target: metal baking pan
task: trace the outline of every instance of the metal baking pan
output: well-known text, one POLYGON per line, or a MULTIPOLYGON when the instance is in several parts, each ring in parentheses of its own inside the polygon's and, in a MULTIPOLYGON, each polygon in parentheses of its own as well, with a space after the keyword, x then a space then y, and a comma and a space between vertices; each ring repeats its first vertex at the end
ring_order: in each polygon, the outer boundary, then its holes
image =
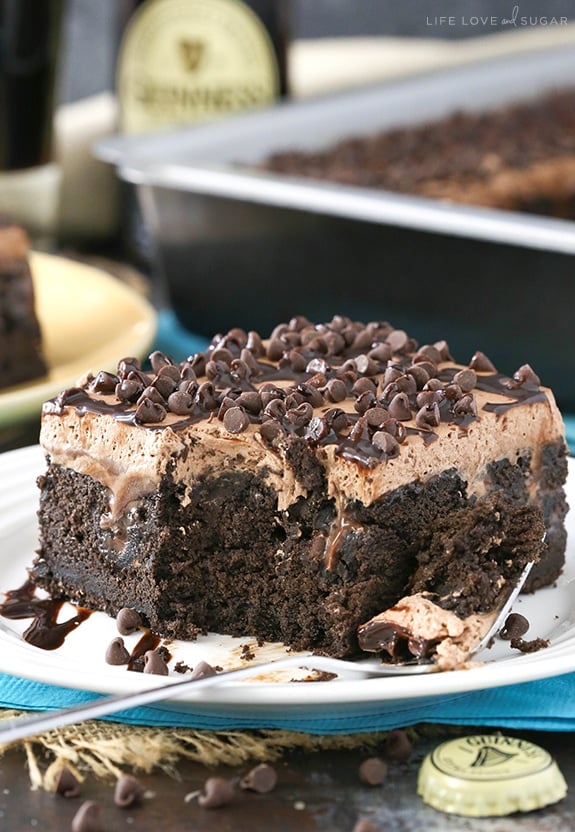
POLYGON ((255 167, 278 150, 317 150, 346 138, 438 119, 454 112, 492 109, 572 84, 575 77, 575 47, 565 47, 526 53, 281 106, 206 125, 147 135, 112 137, 97 146, 96 154, 117 166, 121 177, 137 186, 140 205, 173 306, 181 322, 192 331, 208 335, 238 325, 267 334, 277 322, 298 313, 319 321, 340 313, 363 320, 384 319, 408 330, 422 342, 446 338, 457 358, 464 361, 480 348, 506 373, 529 360, 547 385, 553 386, 562 407, 575 412, 575 326, 575 222, 454 204, 356 187, 264 173, 255 167))

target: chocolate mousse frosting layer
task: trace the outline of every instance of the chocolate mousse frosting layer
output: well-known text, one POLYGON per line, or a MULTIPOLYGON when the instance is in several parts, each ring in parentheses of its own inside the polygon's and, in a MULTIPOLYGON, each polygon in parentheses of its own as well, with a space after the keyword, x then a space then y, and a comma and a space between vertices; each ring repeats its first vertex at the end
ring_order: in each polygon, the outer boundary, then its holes
MULTIPOLYGON (((528 558, 538 560, 531 588, 556 578, 563 563, 566 453, 562 421, 552 394, 527 363, 509 376, 498 372, 486 356, 477 351, 466 364, 455 363, 444 340, 425 345, 386 322, 360 323, 339 315, 326 324, 315 324, 300 316, 278 326, 267 339, 239 329, 215 336, 207 350, 179 363, 156 351, 144 367, 132 357, 120 360, 116 373, 92 372, 43 407, 41 441, 50 462, 41 495, 42 546, 34 570, 35 580, 53 590, 116 613, 122 606, 137 608, 158 631, 179 635, 205 629, 258 636, 342 655, 358 652, 356 628, 402 597, 416 572, 426 584, 425 552, 442 551, 456 532, 457 514, 492 499, 494 510, 511 516, 528 508, 527 525, 546 524, 546 542, 530 537, 528 558), (77 507, 77 530, 60 512, 56 520, 49 518, 60 496, 72 501, 79 492, 91 507, 77 507), (136 596, 144 583, 148 587, 146 599, 136 596), (434 528, 442 528, 442 539, 432 537, 434 528)), ((495 580, 499 555, 488 549, 487 560, 474 563, 495 580)), ((514 543, 500 549, 513 559, 514 543)))

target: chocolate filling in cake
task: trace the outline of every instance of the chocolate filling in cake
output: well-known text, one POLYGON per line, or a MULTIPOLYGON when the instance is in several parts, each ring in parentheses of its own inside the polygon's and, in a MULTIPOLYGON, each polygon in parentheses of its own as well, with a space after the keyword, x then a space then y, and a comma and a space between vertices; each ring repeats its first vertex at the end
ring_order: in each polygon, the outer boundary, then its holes
POLYGON ((41 545, 31 576, 51 593, 115 615, 123 607, 135 608, 158 634, 189 638, 206 631, 259 638, 339 656, 358 655, 358 628, 408 595, 426 594, 436 607, 460 618, 491 611, 502 586, 514 581, 527 562, 536 561, 529 589, 552 583, 563 568, 566 458, 562 422, 552 396, 527 364, 510 377, 498 373, 480 352, 466 365, 455 364, 444 341, 419 347, 409 335, 381 321, 365 325, 337 316, 329 324, 315 325, 300 317, 276 328, 268 341, 237 329, 215 337, 207 351, 179 364, 158 353, 151 355, 151 369, 145 371, 133 358, 120 361, 117 374, 99 373, 45 404, 41 437, 49 465, 40 482, 41 545))
POLYGON ((45 374, 46 368, 41 349, 41 333, 35 309, 34 287, 28 261, 29 241, 23 229, 0 217, 0 387, 7 387, 35 379, 45 374))

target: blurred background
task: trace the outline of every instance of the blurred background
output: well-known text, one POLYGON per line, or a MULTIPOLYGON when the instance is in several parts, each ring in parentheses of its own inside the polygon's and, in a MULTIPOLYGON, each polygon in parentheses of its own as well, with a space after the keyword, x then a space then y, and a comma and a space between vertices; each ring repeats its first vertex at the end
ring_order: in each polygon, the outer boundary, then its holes
MULTIPOLYGON (((291 3, 292 32, 295 39, 367 36, 456 39, 484 36, 511 28, 503 20, 513 18, 513 9, 518 6, 521 17, 529 17, 532 25, 551 26, 550 19, 575 21, 575 4, 570 0, 522 0, 518 4, 511 0, 443 0, 431 3, 427 0, 408 0, 400 3, 395 0, 286 0, 291 3), (496 17, 484 23, 480 18, 496 17)), ((65 55, 60 96, 63 101, 73 101, 106 90, 114 90, 118 29, 118 9, 123 0, 68 0, 68 10, 65 21, 64 44, 65 55)))

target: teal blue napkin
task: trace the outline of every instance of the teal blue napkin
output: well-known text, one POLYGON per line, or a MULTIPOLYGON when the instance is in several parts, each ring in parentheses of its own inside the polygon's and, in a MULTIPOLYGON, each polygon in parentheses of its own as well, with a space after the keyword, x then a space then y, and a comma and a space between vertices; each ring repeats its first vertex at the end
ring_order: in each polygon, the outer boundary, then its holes
MULTIPOLYGON (((486 726, 524 730, 575 731, 575 672, 549 679, 467 693, 389 703, 381 702, 355 703, 306 708, 305 704, 296 707, 272 706, 235 709, 231 707, 218 709, 208 704, 182 707, 175 702, 168 707, 151 706, 124 711, 106 718, 112 721, 163 727, 182 727, 211 730, 252 729, 279 729, 323 735, 336 735, 393 729, 423 722, 454 725, 486 726)), ((30 710, 52 710, 84 703, 96 699, 97 695, 72 689, 37 683, 7 675, 0 675, 0 707, 30 710)))

